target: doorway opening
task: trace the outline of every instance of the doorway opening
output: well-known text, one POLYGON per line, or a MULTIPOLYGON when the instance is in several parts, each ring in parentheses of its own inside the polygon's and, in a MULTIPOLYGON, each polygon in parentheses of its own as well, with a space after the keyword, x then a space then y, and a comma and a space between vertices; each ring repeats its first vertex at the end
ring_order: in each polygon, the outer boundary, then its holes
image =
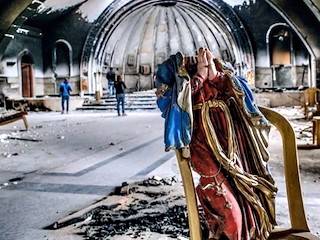
POLYGON ((21 69, 22 89, 22 97, 29 98, 33 97, 34 95, 34 90, 33 92, 34 86, 33 87, 34 82, 33 63, 32 57, 28 54, 26 54, 22 56, 21 61, 21 69))

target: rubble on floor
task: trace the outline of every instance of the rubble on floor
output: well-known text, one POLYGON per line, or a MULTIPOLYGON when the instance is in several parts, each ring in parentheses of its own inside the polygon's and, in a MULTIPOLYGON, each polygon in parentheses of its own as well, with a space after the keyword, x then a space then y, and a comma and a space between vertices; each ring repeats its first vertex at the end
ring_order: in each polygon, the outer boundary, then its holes
MULTIPOLYGON (((129 239, 150 240, 178 240, 189 239, 188 219, 185 199, 182 184, 181 182, 177 182, 176 178, 167 178, 153 177, 146 180, 129 184, 124 182, 121 187, 116 188, 115 192, 102 201, 102 203, 76 219, 81 219, 81 222, 73 225, 72 218, 68 220, 71 224, 60 225, 64 228, 69 225, 69 231, 71 227, 73 233, 81 236, 86 240, 125 240, 129 239)), ((277 217, 278 227, 283 228, 288 226, 288 217, 286 208, 282 208, 277 211, 277 217)), ((199 205, 201 228, 202 226, 203 239, 207 239, 208 235, 208 230, 205 223, 203 212, 199 205)), ((320 233, 316 232, 317 236, 320 233)))
POLYGON ((28 131, 21 129, 21 125, 12 125, 10 131, 2 131, 5 133, 0 133, 0 161, 1 157, 8 158, 19 155, 29 151, 40 142, 46 144, 48 143, 48 139, 52 139, 52 136, 58 140, 56 141, 62 141, 66 138, 65 136, 75 130, 71 129, 71 124, 66 121, 66 119, 61 119, 58 127, 56 122, 52 122, 48 121, 42 123, 31 126, 28 131))
MULTIPOLYGON (((78 160, 84 156, 90 156, 100 152, 109 151, 113 154, 130 149, 131 140, 146 136, 151 132, 159 130, 158 126, 162 124, 157 113, 136 114, 132 113, 123 121, 116 118, 113 113, 93 113, 73 112, 68 115, 62 115, 58 113, 32 113, 27 116, 31 119, 29 131, 21 131, 22 123, 6 125, 0 129, 0 161, 6 171, 1 179, 0 188, 3 190, 21 182, 18 177, 29 176, 25 181, 32 179, 35 171, 46 169, 54 169, 58 166, 66 165, 78 160), (17 138, 40 139, 43 142, 34 142, 8 139, 8 136, 17 138), (137 127, 131 128, 145 119, 149 119, 137 127), (17 174, 10 173, 12 169, 22 171, 17 174), (122 122, 121 131, 116 127, 122 122), (5 152, 8 154, 8 158, 1 154, 5 152)), ((81 221, 81 228, 76 228, 73 223, 68 226, 82 235, 75 235, 75 239, 96 239, 125 240, 136 239, 165 240, 182 239, 187 238, 185 200, 183 196, 183 190, 180 182, 176 183, 174 179, 163 179, 159 176, 154 178, 134 184, 125 184, 116 190, 115 195, 108 197, 101 207, 89 205, 93 211, 83 211, 77 216, 84 216, 77 222, 81 221), (133 215, 140 224, 130 228, 129 223, 135 225, 131 222, 123 223, 123 229, 118 230, 114 222, 110 224, 109 217, 127 220, 122 214, 133 210, 133 215), (148 214, 156 215, 157 223, 153 222, 148 219, 148 214), (170 209, 170 213, 177 213, 177 217, 169 217, 164 213, 170 209), (114 229, 104 228, 104 223, 109 223, 114 229), (169 233, 172 229, 167 226, 174 226, 173 233, 169 233), (160 224, 164 224, 162 228, 157 228, 160 224)), ((319 235, 319 222, 316 209, 319 202, 317 185, 320 177, 319 158, 319 149, 310 151, 299 151, 302 178, 301 178, 305 196, 305 203, 311 230, 319 235)), ((311 143, 311 122, 304 120, 303 109, 286 107, 273 109, 289 118, 295 129, 300 142, 304 139, 311 143)), ((272 171, 278 174, 277 181, 284 190, 284 183, 282 179, 283 169, 281 158, 282 154, 282 149, 279 143, 279 136, 273 128, 270 134, 270 139, 272 155, 270 166, 272 171)), ((281 192, 277 201, 277 220, 281 227, 287 227, 288 219, 286 204, 285 192, 281 192)), ((176 163, 166 170, 167 165, 161 166, 162 170, 155 173, 161 175, 163 171, 176 172, 176 163)), ((49 239, 58 239, 57 234, 62 236, 66 228, 47 232, 55 236, 49 239)), ((98 184, 104 183, 113 186, 120 183, 109 184, 109 172, 100 171, 106 178, 98 184)), ((73 184, 76 178, 64 178, 60 181, 73 184)), ((88 185, 91 180, 97 182, 95 178, 89 179, 85 173, 83 180, 88 185)), ((125 165, 133 176, 139 169, 134 170, 125 165)), ((71 216, 64 212, 58 219, 64 216, 64 219, 71 216)), ((131 175, 127 174, 121 181, 127 181, 131 175)), ((33 218, 34 213, 30 211, 28 217, 33 218)), ((54 222, 58 218, 50 216, 54 219, 46 224, 54 222)), ((150 149, 145 155, 154 154, 150 149)), ((103 153, 101 161, 107 157, 103 153)), ((69 196, 70 194, 56 194, 58 195, 69 196)), ((63 236, 61 240, 70 239, 63 236)), ((54 177, 42 176, 49 179, 54 177)), ((38 194, 31 191, 32 195, 38 194)), ((85 203, 80 208, 89 204, 85 203)), ((133 161, 130 156, 129 161, 133 161)))
POLYGON ((296 136, 297 140, 297 144, 312 144, 312 121, 310 120, 305 119, 304 113, 304 109, 299 106, 295 106, 297 107, 279 107, 271 109, 279 113, 288 119, 294 129, 296 136))
POLYGON ((166 237, 165 239, 188 239, 189 234, 187 212, 183 190, 181 183, 177 182, 176 178, 166 178, 154 177, 146 180, 130 184, 125 183, 115 191, 114 195, 121 196, 121 200, 116 198, 115 202, 107 205, 102 205, 87 213, 83 217, 84 220, 79 227, 84 239, 91 240, 107 240, 126 239, 123 237, 128 237, 128 239, 148 239, 152 236, 156 239, 154 234, 159 234, 166 237))

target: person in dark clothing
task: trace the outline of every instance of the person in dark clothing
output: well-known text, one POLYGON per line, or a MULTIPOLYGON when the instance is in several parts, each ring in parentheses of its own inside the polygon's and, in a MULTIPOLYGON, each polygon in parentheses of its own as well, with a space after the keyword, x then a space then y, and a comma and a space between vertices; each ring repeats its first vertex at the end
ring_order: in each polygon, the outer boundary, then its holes
POLYGON ((117 102, 117 108, 118 116, 120 116, 120 103, 122 107, 122 114, 123 116, 127 115, 125 113, 124 103, 125 105, 125 92, 126 86, 122 79, 121 75, 118 75, 117 77, 117 81, 115 83, 116 96, 117 102))
POLYGON ((109 71, 108 71, 106 76, 108 81, 108 90, 110 95, 114 95, 114 86, 116 78, 116 73, 114 72, 112 67, 111 66, 109 71))
POLYGON ((64 80, 60 85, 60 89, 61 103, 62 109, 61 114, 64 114, 65 108, 65 102, 66 104, 66 113, 70 112, 69 111, 69 104, 70 94, 72 90, 72 89, 68 81, 68 79, 64 79, 64 80))

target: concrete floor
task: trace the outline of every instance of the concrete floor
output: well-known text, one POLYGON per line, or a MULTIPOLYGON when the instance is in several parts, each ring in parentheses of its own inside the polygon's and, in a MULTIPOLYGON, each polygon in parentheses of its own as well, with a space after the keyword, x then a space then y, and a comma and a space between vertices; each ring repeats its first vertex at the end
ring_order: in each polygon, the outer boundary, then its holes
MULTIPOLYGON (((63 115, 56 113, 31 113, 28 118, 31 128, 28 132, 19 131, 23 128, 22 121, 0 127, 0 240, 23 240, 60 239, 69 240, 68 236, 59 236, 53 231, 41 230, 45 227, 75 211, 81 209, 102 198, 123 182, 146 178, 153 175, 166 176, 179 175, 173 153, 164 152, 162 136, 163 132, 163 121, 158 112, 150 112, 130 113, 125 117, 116 117, 114 113, 75 112, 68 115, 63 115), (8 136, 37 139, 42 141, 37 142, 3 139, 8 136)), ((319 171, 308 171, 320 168, 320 150, 315 150, 307 152, 300 152, 301 163, 303 167, 302 180, 306 209, 311 228, 314 233, 320 232, 320 223, 319 212, 320 202, 319 171)), ((271 134, 271 141, 270 150, 272 155, 271 169, 274 174, 280 190, 277 200, 277 210, 281 227, 287 225, 287 208, 283 174, 283 168, 281 162, 281 146, 277 133, 273 130, 271 134)))

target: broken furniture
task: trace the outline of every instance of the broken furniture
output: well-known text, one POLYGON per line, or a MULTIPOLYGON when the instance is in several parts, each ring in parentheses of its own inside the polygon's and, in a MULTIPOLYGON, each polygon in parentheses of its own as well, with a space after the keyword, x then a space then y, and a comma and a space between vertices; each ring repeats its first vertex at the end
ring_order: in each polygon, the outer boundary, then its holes
POLYGON ((25 109, 26 105, 19 102, 17 103, 20 105, 16 106, 15 107, 15 102, 13 102, 12 105, 14 109, 15 110, 5 110, 2 112, 0 112, 0 126, 8 124, 19 120, 23 120, 26 130, 29 128, 26 116, 27 115, 27 111, 25 111, 25 109))
MULTIPOLYGON (((289 122, 280 114, 267 108, 260 107, 261 111, 269 121, 272 124, 276 127, 281 134, 282 137, 285 174, 287 195, 288 199, 289 213, 291 224, 291 228, 287 229, 275 229, 271 234, 270 239, 296 239, 319 240, 319 238, 311 234, 307 224, 304 208, 300 182, 299 167, 295 134, 293 129, 289 122)), ((177 150, 176 153, 179 165, 185 192, 188 212, 188 216, 190 232, 190 240, 201 240, 201 232, 197 201, 193 179, 191 170, 187 156, 189 154, 184 154, 183 150, 177 150)))
POLYGON ((27 117, 26 119, 27 112, 23 111, 17 111, 13 110, 11 111, 7 111, 3 113, 0 114, 0 126, 8 124, 19 120, 23 120, 26 130, 28 130, 28 126, 27 117))
POLYGON ((6 100, 7 98, 4 93, 0 92, 0 108, 6 109, 6 100))
POLYGON ((320 115, 320 89, 313 87, 311 88, 309 88, 304 91, 304 109, 305 117, 306 119, 310 119, 310 113, 314 116, 320 115), (310 108, 316 109, 312 111, 312 110, 310 111, 310 108))
POLYGON ((317 116, 313 117, 312 122, 313 120, 313 144, 318 147, 320 148, 320 116, 317 116))
POLYGON ((308 150, 313 149, 320 149, 320 116, 315 116, 314 118, 313 116, 312 123, 313 121, 312 132, 313 140, 312 144, 300 144, 298 145, 298 149, 308 150))

